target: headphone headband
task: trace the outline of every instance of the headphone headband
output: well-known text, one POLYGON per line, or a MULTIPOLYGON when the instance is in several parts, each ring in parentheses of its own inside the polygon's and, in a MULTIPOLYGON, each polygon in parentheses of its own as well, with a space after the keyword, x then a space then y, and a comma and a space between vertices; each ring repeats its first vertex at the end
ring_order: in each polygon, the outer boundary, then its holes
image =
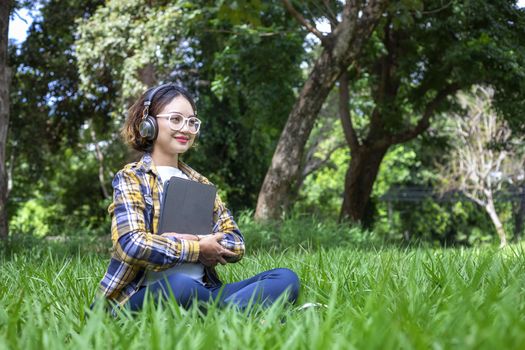
POLYGON ((171 86, 175 87, 175 85, 171 83, 168 83, 158 86, 150 91, 146 97, 144 101, 144 105, 145 107, 149 107, 150 106, 153 99, 156 94, 160 89, 171 86))
POLYGON ((163 88, 171 86, 175 87, 175 85, 171 83, 167 83, 156 87, 149 92, 146 97, 143 104, 144 106, 143 117, 143 121, 149 114, 149 107, 151 104, 154 97, 159 90, 163 88))

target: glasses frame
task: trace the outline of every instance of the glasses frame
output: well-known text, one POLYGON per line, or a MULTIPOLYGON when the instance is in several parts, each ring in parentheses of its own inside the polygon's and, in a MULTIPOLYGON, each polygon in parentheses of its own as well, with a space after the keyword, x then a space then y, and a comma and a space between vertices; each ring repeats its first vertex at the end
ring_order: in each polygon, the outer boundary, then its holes
POLYGON ((166 114, 159 114, 154 117, 159 118, 164 118, 168 119, 170 129, 174 131, 179 131, 183 129, 185 125, 188 125, 187 131, 192 134, 197 134, 200 130, 201 124, 202 126, 202 121, 195 116, 186 117, 183 115, 179 113, 168 113, 166 114), (178 116, 183 118, 183 122, 181 127, 178 129, 173 128, 172 126, 171 119, 174 116, 178 116), (192 118, 197 120, 198 122, 198 127, 196 131, 194 132, 190 130, 188 122, 192 118))

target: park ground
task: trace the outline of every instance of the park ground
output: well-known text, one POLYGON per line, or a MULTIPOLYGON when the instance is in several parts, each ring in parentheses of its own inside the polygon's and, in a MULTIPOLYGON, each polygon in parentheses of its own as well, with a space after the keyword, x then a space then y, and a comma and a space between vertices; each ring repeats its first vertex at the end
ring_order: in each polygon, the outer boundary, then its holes
POLYGON ((525 304, 524 300, 525 270, 524 248, 520 245, 511 245, 503 250, 490 246, 471 248, 394 247, 377 245, 349 244, 331 248, 297 246, 286 249, 258 249, 249 252, 242 262, 218 268, 225 283, 246 278, 258 272, 276 267, 288 267, 297 272, 302 284, 299 305, 310 302, 327 305, 300 311, 296 307, 278 304, 271 308, 246 314, 232 309, 218 309, 211 305, 205 315, 196 308, 184 310, 172 303, 157 307, 150 305, 136 316, 123 313, 114 319, 100 310, 88 311, 98 282, 105 272, 109 255, 104 248, 97 250, 78 243, 57 242, 5 249, 0 259, 0 349, 88 349, 193 349, 204 348, 261 349, 520 349, 525 343, 525 304))

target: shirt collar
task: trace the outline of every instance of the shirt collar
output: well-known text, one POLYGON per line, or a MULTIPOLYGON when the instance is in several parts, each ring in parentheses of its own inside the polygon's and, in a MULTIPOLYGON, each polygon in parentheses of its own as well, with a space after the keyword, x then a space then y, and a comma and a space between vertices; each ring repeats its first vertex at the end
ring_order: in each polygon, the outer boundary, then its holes
POLYGON ((148 172, 151 171, 155 176, 159 177, 159 174, 154 163, 153 162, 152 158, 151 153, 145 152, 147 153, 144 153, 139 162, 139 168, 141 168, 144 172, 148 172))
MULTIPOLYGON (((178 162, 178 168, 186 175, 191 179, 203 183, 209 183, 209 181, 199 173, 180 160, 178 162)), ((147 172, 151 171, 155 176, 160 178, 158 171, 152 159, 151 153, 146 152, 144 154, 139 162, 139 167, 143 169, 146 173, 147 172)))

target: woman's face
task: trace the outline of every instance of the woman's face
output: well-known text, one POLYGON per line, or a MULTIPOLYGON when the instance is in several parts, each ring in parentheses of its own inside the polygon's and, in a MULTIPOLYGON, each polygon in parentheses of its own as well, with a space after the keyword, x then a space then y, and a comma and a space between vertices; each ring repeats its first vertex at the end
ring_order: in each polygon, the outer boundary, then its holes
MULTIPOLYGON (((186 152, 193 145, 196 135, 189 132, 189 124, 186 122, 181 130, 175 131, 170 128, 170 123, 168 118, 157 117, 157 121, 159 129, 157 137, 154 144, 154 148, 156 152, 160 152, 168 156, 172 156, 186 152)), ((183 116, 187 118, 194 115, 194 111, 188 100, 180 95, 170 101, 158 114, 162 114, 165 115, 175 113, 183 116)))

